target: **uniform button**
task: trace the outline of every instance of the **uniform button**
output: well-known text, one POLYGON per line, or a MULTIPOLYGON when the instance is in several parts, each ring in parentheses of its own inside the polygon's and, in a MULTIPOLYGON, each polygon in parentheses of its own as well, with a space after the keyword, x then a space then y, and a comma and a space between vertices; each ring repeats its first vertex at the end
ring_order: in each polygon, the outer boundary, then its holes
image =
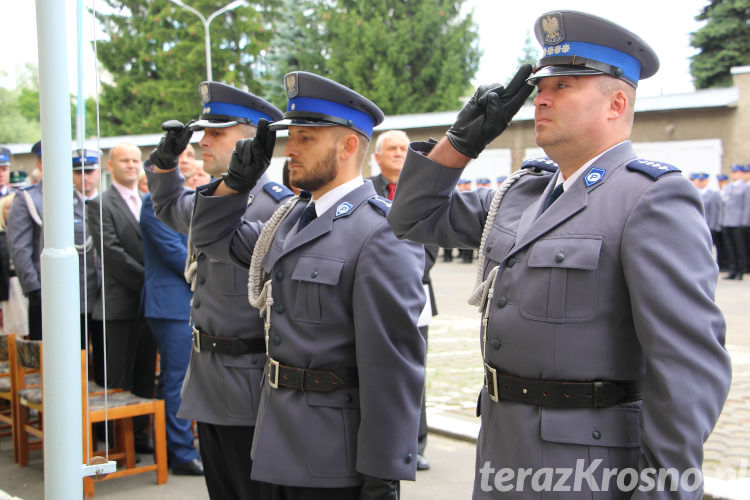
POLYGON ((206 258, 206 254, 201 253, 201 254, 198 255, 198 260, 200 261, 204 261, 206 258))
POLYGON ((281 344, 281 337, 278 335, 274 335, 273 338, 273 344, 278 346, 279 345, 281 344))
POLYGON ((276 279, 280 281, 284 279, 284 275, 283 271, 277 271, 276 275, 276 279))
POLYGON ((563 252, 559 253, 555 256, 555 260, 557 263, 561 263, 564 261, 565 257, 563 253, 561 253, 563 252))
POLYGON ((318 274, 318 271, 316 270, 311 273, 311 277, 313 278, 317 278, 318 274))
POLYGON ((491 244, 489 245, 487 245, 486 249, 487 253, 490 253, 492 251, 493 245, 491 244))
POLYGON ((592 436, 595 440, 599 440, 601 437, 601 433, 599 430, 595 430, 594 432, 593 430, 592 436))
POLYGON ((198 280, 198 284, 201 285, 205 284, 206 280, 207 279, 203 276, 199 276, 197 282, 198 280))
POLYGON ((508 301, 507 297, 503 296, 500 296, 497 301, 497 305, 499 308, 503 308, 507 305, 508 301))
POLYGON ((517 263, 517 259, 514 257, 512 257, 508 259, 506 263, 507 267, 511 268, 512 267, 517 263))
POLYGON ((252 365, 256 365, 258 364, 258 360, 257 359, 253 359, 251 362, 252 365))
POLYGON ((199 300, 194 300, 193 303, 193 308, 197 309, 200 308, 201 304, 201 301, 199 300))
POLYGON ((353 396, 349 393, 347 393, 346 396, 346 402, 348 403, 352 403, 353 401, 353 396))
POLYGON ((408 464, 412 463, 414 459, 414 455, 412 453, 408 453, 410 454, 407 454, 404 460, 406 464, 408 464))
POLYGON ((501 343, 500 339, 496 338, 492 338, 491 342, 491 346, 493 350, 497 350, 501 347, 501 343))
POLYGON ((285 309, 284 305, 282 304, 276 304, 275 308, 276 312, 280 314, 284 313, 285 309))

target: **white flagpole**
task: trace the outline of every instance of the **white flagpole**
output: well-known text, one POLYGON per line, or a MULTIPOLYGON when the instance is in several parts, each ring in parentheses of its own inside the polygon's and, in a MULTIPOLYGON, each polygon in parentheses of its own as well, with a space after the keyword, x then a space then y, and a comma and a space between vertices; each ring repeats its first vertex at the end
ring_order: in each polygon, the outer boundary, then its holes
POLYGON ((36 7, 39 69, 44 191, 43 196, 44 240, 45 246, 41 254, 44 352, 44 484, 45 498, 49 500, 62 499, 81 499, 83 495, 82 476, 82 434, 80 352, 80 318, 78 256, 73 239, 73 204, 71 118, 68 82, 66 2, 54 0, 36 0, 36 7))

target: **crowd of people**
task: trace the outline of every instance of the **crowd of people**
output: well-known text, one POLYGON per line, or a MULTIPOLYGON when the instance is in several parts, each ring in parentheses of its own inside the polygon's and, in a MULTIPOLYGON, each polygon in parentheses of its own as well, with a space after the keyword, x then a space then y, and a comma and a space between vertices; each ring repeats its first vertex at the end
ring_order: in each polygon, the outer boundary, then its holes
MULTIPOLYGON (((361 173, 375 129, 385 118, 377 104, 342 84, 311 72, 295 71, 285 75, 286 113, 252 93, 216 81, 199 84, 202 112, 196 121, 163 123, 164 136, 144 163, 136 144, 118 144, 109 153, 110 188, 98 193, 99 151, 77 150, 73 153, 75 241, 80 257, 82 348, 91 342, 97 383, 106 370, 109 385, 166 400, 168 450, 173 473, 204 475, 210 498, 282 500, 399 500, 401 482, 430 466, 426 458, 425 365, 429 321, 436 312, 430 272, 439 247, 476 252, 480 271, 471 301, 481 309, 480 343, 485 381, 476 407, 480 421, 473 498, 529 498, 531 490, 550 488, 559 468, 591 471, 575 492, 617 499, 634 494, 654 499, 667 490, 682 498, 700 498, 702 448, 725 403, 731 376, 723 316, 713 300, 719 271, 711 240, 729 279, 741 280, 747 265, 750 168, 735 167, 719 198, 705 189, 706 173, 690 176, 701 196, 675 166, 637 158, 630 142, 637 84, 658 71, 658 57, 642 38, 609 21, 577 11, 553 11, 538 18, 534 32, 544 51, 535 68, 523 64, 509 84, 480 86, 440 141, 411 142, 404 131, 380 132, 373 150, 381 173, 366 180, 361 173), (461 180, 464 167, 503 131, 535 88, 535 138, 549 158, 527 162, 494 190, 486 178, 475 189, 461 180), (271 181, 267 174, 279 130, 286 130, 284 184, 271 181), (200 165, 190 142, 195 131, 202 131, 200 165), (637 478, 624 487, 619 472, 633 470, 637 478), (159 388, 154 387, 157 351, 160 358, 159 388), (198 448, 193 439, 192 421, 197 422, 198 448), (596 470, 604 460, 611 473, 596 470)), ((0 258, 16 276, 26 301, 29 337, 42 339, 39 256, 42 246, 42 183, 16 192, 6 221, 9 256, 0 258)), ((137 452, 152 452, 145 420, 134 423, 137 452)), ((0 154, 0 185, 10 159, 0 154)), ((7 300, 22 296, 8 288, 7 300)))

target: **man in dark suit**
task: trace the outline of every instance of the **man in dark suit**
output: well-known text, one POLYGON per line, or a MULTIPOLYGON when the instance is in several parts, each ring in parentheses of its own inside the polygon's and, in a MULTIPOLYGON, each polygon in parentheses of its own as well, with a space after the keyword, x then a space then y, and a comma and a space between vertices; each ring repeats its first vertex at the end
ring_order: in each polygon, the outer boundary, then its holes
POLYGON ((203 467, 193 442, 192 421, 176 416, 181 402, 180 391, 190 359, 192 331, 190 321, 190 304, 192 297, 190 286, 184 279, 183 271, 187 255, 187 236, 173 230, 155 217, 152 197, 148 193, 143 200, 140 221, 143 240, 145 276, 143 292, 143 314, 147 321, 160 353, 160 370, 158 395, 165 400, 167 446, 173 475, 203 475, 203 467))
MULTIPOLYGON (((374 158, 381 170, 380 174, 370 178, 377 194, 392 200, 394 196, 399 176, 406 158, 409 142, 409 136, 402 130, 391 130, 381 133, 378 137, 375 147, 374 158)), ((429 323, 430 318, 437 314, 434 292, 429 272, 435 262, 439 248, 435 245, 425 245, 425 264, 422 282, 424 286, 427 300, 418 322, 419 330, 427 344, 429 323)), ((427 432, 425 394, 423 393, 419 427, 418 442, 417 470, 427 470, 430 466, 424 455, 427 441, 427 432)))
MULTIPOLYGON (((109 387, 123 388, 143 397, 153 397, 156 354, 156 344, 141 313, 141 293, 144 283, 143 247, 139 221, 141 205, 141 195, 136 187, 141 165, 141 152, 137 146, 127 143, 120 143, 111 150, 108 167, 112 177, 112 185, 98 197, 87 202, 87 211, 96 250, 100 251, 104 277, 104 291, 97 301, 93 317, 105 319, 107 354, 107 374, 109 387)), ((135 423, 136 439, 136 450, 145 453, 152 452, 147 436, 143 433, 147 420, 140 420, 135 423)))

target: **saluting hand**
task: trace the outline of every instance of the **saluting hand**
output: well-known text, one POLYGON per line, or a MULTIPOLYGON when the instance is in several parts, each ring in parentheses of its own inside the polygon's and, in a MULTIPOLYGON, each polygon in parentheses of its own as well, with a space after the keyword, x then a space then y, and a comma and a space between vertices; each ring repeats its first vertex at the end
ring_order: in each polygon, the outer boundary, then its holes
POLYGON ((161 139, 156 149, 151 153, 150 158, 151 163, 164 170, 170 170, 176 168, 178 164, 178 157, 184 151, 188 144, 193 132, 189 126, 191 124, 183 125, 179 120, 170 120, 162 123, 162 129, 167 132, 161 139))
POLYGON ((237 141, 227 172, 223 179, 227 187, 239 192, 246 192, 253 188, 258 180, 263 174, 269 165, 273 154, 276 136, 275 132, 268 129, 269 122, 261 118, 258 123, 256 137, 252 139, 242 139, 237 141))
POLYGON ((525 63, 519 69, 507 88, 497 84, 479 86, 474 95, 464 106, 459 113, 455 122, 446 133, 447 138, 456 150, 467 157, 476 158, 488 144, 503 132, 526 99, 532 93, 533 87, 525 82, 532 71, 531 65, 525 63))

